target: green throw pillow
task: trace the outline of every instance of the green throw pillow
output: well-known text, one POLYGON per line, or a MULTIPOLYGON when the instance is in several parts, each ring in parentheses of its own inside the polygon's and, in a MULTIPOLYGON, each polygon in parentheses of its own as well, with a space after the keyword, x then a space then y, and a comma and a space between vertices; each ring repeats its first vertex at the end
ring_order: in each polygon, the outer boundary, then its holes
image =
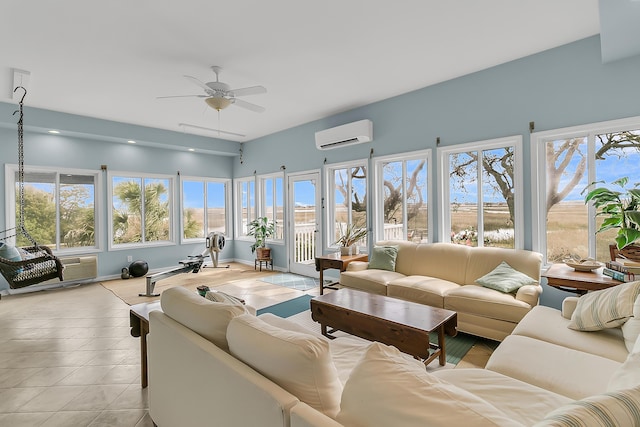
POLYGON ((377 246, 373 248, 370 258, 368 268, 371 269, 378 269, 391 271, 395 271, 395 267, 398 250, 398 246, 377 246))
POLYGON ((529 276, 514 269, 507 263, 503 261, 494 270, 478 279, 475 282, 485 287, 505 293, 513 292, 525 285, 531 285, 539 283, 529 276))
POLYGON ((567 326, 571 329, 583 331, 593 331, 611 328, 615 328, 624 324, 629 318, 633 317, 633 306, 640 293, 640 281, 621 283, 622 284, 609 288, 590 292, 580 297, 573 312, 570 323, 567 326))

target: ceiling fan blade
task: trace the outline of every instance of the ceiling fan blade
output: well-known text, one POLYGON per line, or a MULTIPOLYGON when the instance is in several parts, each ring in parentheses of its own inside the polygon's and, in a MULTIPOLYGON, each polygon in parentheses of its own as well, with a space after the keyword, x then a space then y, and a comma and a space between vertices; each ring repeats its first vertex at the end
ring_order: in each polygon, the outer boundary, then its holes
POLYGON ((209 96, 207 95, 180 95, 176 96, 162 96, 156 97, 156 99, 169 98, 177 98, 192 97, 205 98, 209 96))
POLYGON ((253 87, 248 87, 236 89, 233 89, 229 91, 233 96, 243 96, 250 95, 263 94, 267 92, 266 88, 262 86, 251 86, 253 87))
POLYGON ((205 84, 205 83, 198 79, 194 77, 186 75, 184 75, 185 78, 204 89, 208 94, 211 90, 211 88, 205 84))
POLYGON ((245 101, 237 98, 233 98, 232 103, 238 106, 255 112, 259 112, 260 113, 265 111, 265 108, 245 101))

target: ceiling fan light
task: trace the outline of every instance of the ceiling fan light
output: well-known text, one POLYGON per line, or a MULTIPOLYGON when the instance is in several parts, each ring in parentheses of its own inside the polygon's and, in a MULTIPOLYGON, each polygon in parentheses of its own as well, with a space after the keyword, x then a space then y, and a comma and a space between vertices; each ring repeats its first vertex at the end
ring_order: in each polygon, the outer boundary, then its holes
POLYGON ((210 97, 205 99, 205 102, 212 108, 218 111, 224 109, 229 106, 232 102, 231 100, 226 98, 220 97, 210 97))

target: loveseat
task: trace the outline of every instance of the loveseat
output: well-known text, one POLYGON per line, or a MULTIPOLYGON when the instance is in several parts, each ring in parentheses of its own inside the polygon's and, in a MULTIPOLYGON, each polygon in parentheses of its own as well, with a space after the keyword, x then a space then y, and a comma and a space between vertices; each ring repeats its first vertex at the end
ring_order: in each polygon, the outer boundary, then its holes
POLYGON ((340 285, 455 311, 458 315, 458 329, 463 332, 500 341, 510 334, 521 319, 538 303, 542 289, 539 283, 542 255, 536 252, 488 247, 472 247, 447 243, 418 244, 405 241, 382 241, 376 243, 369 262, 351 262, 340 276, 340 285), (504 261, 513 269, 530 280, 520 287, 498 290, 477 284, 477 280, 490 273, 504 261), (374 263, 377 249, 398 248, 394 263, 374 263))
POLYGON ((606 329, 592 332, 577 331, 566 327, 576 322, 572 312, 591 313, 590 306, 576 298, 566 299, 562 311, 539 305, 526 314, 516 329, 497 347, 485 368, 425 370, 423 364, 389 346, 348 337, 330 340, 291 321, 269 314, 256 317, 234 302, 210 302, 179 287, 163 291, 161 311, 150 312, 149 357, 149 405, 151 417, 158 426, 244 426, 340 427, 437 426, 471 425, 476 426, 635 426, 640 422, 640 304, 638 281, 627 293, 614 295, 608 301, 618 305, 623 299, 627 306, 624 310, 600 310, 607 313, 617 312, 617 326, 604 320, 606 329))

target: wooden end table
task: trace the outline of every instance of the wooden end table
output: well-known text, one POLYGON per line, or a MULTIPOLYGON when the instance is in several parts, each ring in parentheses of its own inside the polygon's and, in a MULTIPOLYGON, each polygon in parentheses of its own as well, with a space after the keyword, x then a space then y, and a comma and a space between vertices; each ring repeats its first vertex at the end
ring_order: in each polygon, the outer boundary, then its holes
POLYGON ((316 271, 320 271, 320 295, 322 295, 325 288, 332 289, 338 289, 335 285, 339 284, 336 282, 326 285, 324 283, 323 271, 327 269, 337 269, 341 271, 345 271, 349 263, 355 261, 368 261, 368 254, 346 255, 341 256, 340 253, 334 253, 332 254, 324 255, 315 257, 315 261, 316 271))
POLYGON ((273 262, 272 258, 256 258, 254 261, 254 270, 258 268, 258 264, 259 266, 259 271, 262 271, 262 267, 263 263, 265 265, 265 269, 267 269, 270 267, 271 271, 273 271, 273 262))
POLYGON ((455 336, 457 332, 457 316, 456 312, 394 298, 352 289, 344 288, 315 298, 310 301, 312 319, 321 324, 322 334, 332 339, 330 333, 339 330, 372 341, 377 341, 394 346, 401 351, 423 360, 426 366, 438 356, 441 367, 446 364, 445 342, 444 335, 455 336), (430 342, 429 333, 437 330, 438 344, 430 342), (327 331, 327 326, 333 327, 331 331, 327 331))
POLYGON ((558 289, 582 295, 590 291, 605 289, 621 284, 622 282, 615 280, 608 276, 602 274, 602 268, 597 269, 592 272, 580 272, 562 263, 557 263, 551 265, 541 276, 547 278, 547 284, 558 289))
POLYGON ((131 336, 140 338, 141 368, 141 384, 142 388, 146 388, 148 384, 147 353, 147 336, 149 332, 149 312, 156 310, 161 310, 160 300, 149 303, 142 303, 130 306, 130 316, 131 336))

